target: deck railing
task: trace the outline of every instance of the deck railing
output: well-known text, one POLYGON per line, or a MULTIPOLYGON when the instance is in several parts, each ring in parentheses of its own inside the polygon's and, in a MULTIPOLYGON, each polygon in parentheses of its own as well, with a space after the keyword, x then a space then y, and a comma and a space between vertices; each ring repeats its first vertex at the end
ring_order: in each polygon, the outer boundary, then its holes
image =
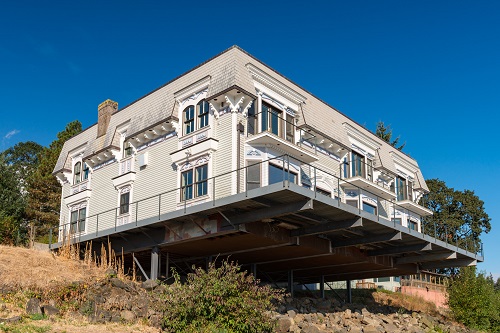
POLYGON ((65 223, 50 232, 52 236, 58 234, 58 242, 64 242, 66 237, 77 240, 81 235, 93 235, 97 237, 105 231, 112 230, 123 224, 133 224, 138 225, 139 221, 147 219, 160 221, 163 214, 180 210, 186 212, 187 208, 202 203, 212 202, 215 207, 216 200, 239 193, 244 193, 248 197, 248 191, 274 183, 282 183, 285 188, 289 182, 298 184, 312 190, 315 198, 321 197, 331 199, 331 205, 340 207, 343 202, 355 207, 360 214, 362 211, 373 214, 373 218, 378 220, 383 219, 391 221, 394 226, 412 221, 420 222, 422 227, 418 230, 413 230, 407 223, 409 233, 425 234, 472 253, 479 254, 483 257, 483 247, 481 242, 462 237, 464 233, 448 226, 445 221, 436 222, 419 215, 399 205, 392 200, 387 200, 340 177, 333 172, 298 160, 288 155, 282 155, 202 180, 203 190, 199 192, 195 191, 190 195, 186 196, 186 186, 171 189, 155 195, 131 202, 125 214, 120 214, 120 207, 116 206, 104 211, 86 217, 84 224, 86 230, 79 233, 81 229, 79 223, 74 228, 75 223, 65 223), (329 189, 323 188, 325 178, 330 179, 329 189), (267 180, 262 181, 262 175, 267 176, 267 180), (343 191, 347 184, 350 190, 343 191), (402 216, 399 221, 397 216, 402 216), (239 182, 234 180, 240 178, 239 182))

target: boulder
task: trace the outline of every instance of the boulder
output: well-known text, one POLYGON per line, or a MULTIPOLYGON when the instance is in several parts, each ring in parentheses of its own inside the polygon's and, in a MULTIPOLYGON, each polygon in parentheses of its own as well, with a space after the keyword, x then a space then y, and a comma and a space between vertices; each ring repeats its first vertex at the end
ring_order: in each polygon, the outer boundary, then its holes
POLYGON ((49 316, 58 315, 59 313, 59 309, 51 305, 43 305, 42 307, 42 311, 44 315, 49 316))
POLYGON ((121 311, 120 314, 121 319, 122 319, 127 322, 131 322, 135 321, 136 317, 134 312, 127 310, 123 310, 125 311, 121 311))
POLYGON ((276 331, 278 333, 284 333, 289 332, 290 328, 294 323, 293 319, 286 317, 282 317, 278 319, 278 321, 276 331))
POLYGON ((141 287, 146 290, 151 291, 155 289, 158 285, 158 283, 154 280, 149 279, 143 282, 142 281, 141 287))
POLYGON ((40 305, 40 301, 36 298, 32 298, 28 300, 26 307, 26 312, 28 315, 41 314, 42 314, 42 311, 40 305))

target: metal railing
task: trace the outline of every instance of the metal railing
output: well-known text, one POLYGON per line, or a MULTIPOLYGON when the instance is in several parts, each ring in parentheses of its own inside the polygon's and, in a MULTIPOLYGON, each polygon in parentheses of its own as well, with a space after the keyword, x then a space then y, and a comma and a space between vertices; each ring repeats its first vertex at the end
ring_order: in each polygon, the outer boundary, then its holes
POLYGON ((382 179, 374 177, 374 172, 376 169, 371 162, 369 163, 359 159, 353 160, 352 157, 350 161, 345 160, 340 163, 339 168, 339 173, 342 179, 350 179, 356 177, 361 177, 391 192, 395 193, 394 187, 388 182, 382 179))
POLYGON ((80 226, 76 226, 76 232, 70 233, 71 228, 70 223, 61 224, 58 228, 59 242, 64 241, 66 236, 75 239, 82 235, 94 234, 97 238, 103 231, 116 230, 122 224, 138 224, 140 220, 160 221, 164 214, 180 210, 186 212, 187 208, 202 203, 211 203, 216 204, 216 200, 240 193, 244 193, 248 197, 248 191, 275 183, 282 183, 284 188, 288 182, 297 184, 312 190, 315 198, 321 197, 330 197, 332 205, 340 207, 342 203, 355 207, 359 213, 363 211, 374 215, 374 219, 383 219, 391 221, 395 227, 399 224, 407 227, 409 233, 425 234, 472 253, 483 255, 483 247, 480 241, 461 237, 460 231, 448 226, 445 221, 439 223, 435 221, 428 220, 423 216, 399 205, 392 200, 387 200, 340 177, 329 170, 306 163, 287 155, 283 155, 263 161, 253 163, 241 168, 214 176, 197 182, 204 185, 200 195, 187 196, 182 190, 186 190, 186 186, 175 188, 129 203, 129 209, 127 214, 121 214, 119 206, 85 217, 85 232, 79 232, 80 226), (417 222, 417 228, 413 229, 409 222, 417 222), (240 182, 234 181, 239 178, 240 182), (324 181, 330 179, 329 183, 324 181))

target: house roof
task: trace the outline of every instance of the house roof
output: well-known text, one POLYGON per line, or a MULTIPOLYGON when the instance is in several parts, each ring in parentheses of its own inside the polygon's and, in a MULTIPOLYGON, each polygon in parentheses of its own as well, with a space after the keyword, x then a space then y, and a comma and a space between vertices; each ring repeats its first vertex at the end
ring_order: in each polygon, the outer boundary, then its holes
MULTIPOLYGON (((337 141, 343 146, 351 147, 346 131, 342 125, 345 121, 360 131, 376 140, 381 141, 381 145, 377 153, 381 166, 391 172, 395 172, 395 167, 389 152, 397 150, 389 144, 382 141, 371 132, 356 122, 263 63, 237 46, 233 46, 228 49, 169 82, 116 112, 111 117, 106 134, 96 139, 97 123, 78 135, 66 141, 54 170, 54 174, 71 165, 69 153, 83 142, 87 142, 84 154, 85 157, 111 146, 119 146, 120 138, 116 128, 129 121, 129 127, 127 133, 136 133, 169 117, 179 118, 175 93, 203 78, 209 77, 207 97, 211 98, 235 87, 255 97, 256 91, 253 79, 248 66, 250 64, 262 72, 284 84, 303 98, 300 104, 302 115, 299 119, 298 125, 305 125, 337 141)), ((411 164, 417 164, 411 157, 398 151, 399 156, 403 155, 411 164)), ((422 188, 427 188, 420 173, 421 180, 422 188)))

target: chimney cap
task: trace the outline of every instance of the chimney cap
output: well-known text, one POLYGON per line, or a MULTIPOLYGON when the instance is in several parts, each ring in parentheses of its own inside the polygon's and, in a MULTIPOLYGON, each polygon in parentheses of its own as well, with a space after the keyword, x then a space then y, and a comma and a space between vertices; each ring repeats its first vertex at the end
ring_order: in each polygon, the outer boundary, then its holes
POLYGON ((110 99, 106 99, 106 100, 98 105, 98 110, 100 110, 105 107, 107 106, 111 106, 114 110, 115 112, 118 108, 118 103, 110 99))

